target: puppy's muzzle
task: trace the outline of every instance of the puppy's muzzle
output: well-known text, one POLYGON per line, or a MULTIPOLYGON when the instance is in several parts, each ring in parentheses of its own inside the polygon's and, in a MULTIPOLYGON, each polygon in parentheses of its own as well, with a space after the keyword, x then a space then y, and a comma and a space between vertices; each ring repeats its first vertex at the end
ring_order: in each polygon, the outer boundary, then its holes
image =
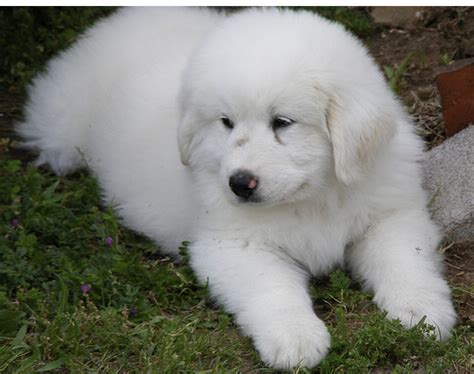
POLYGON ((230 189, 234 192, 234 194, 240 197, 245 200, 249 200, 254 193, 257 188, 258 184, 258 179, 254 175, 249 172, 240 170, 234 173, 229 179, 229 185, 230 189))

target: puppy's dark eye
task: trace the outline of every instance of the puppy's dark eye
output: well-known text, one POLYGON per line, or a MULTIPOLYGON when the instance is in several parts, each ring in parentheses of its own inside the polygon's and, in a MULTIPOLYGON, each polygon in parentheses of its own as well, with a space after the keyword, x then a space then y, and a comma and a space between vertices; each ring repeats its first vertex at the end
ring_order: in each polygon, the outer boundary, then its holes
POLYGON ((275 130, 276 130, 287 127, 294 123, 295 121, 289 118, 285 117, 274 117, 272 121, 272 129, 275 130))
POLYGON ((230 118, 225 117, 221 117, 220 119, 222 123, 225 127, 229 129, 233 129, 234 125, 229 119, 230 118))

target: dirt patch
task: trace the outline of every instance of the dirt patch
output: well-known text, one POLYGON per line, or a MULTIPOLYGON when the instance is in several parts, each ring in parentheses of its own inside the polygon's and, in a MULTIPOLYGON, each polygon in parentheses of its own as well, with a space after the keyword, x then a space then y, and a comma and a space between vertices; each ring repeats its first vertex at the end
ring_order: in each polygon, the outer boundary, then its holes
POLYGON ((443 141, 446 137, 442 115, 440 98, 435 81, 436 69, 458 60, 474 56, 474 7, 430 7, 424 8, 421 18, 408 30, 397 28, 389 28, 367 39, 366 44, 377 62, 382 66, 398 67, 406 57, 412 55, 410 62, 402 75, 400 86, 400 96, 426 140, 429 147, 437 145, 443 141))

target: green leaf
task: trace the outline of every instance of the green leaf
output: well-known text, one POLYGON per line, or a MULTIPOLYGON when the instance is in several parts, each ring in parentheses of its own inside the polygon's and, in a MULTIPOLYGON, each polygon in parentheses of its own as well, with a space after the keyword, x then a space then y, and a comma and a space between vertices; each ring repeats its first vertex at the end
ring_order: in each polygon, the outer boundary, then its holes
POLYGON ((45 365, 36 371, 39 372, 44 372, 56 369, 61 367, 64 363, 64 358, 59 358, 61 359, 56 360, 45 365))
POLYGON ((28 327, 25 323, 19 330, 17 334, 13 340, 11 344, 11 345, 13 348, 18 347, 24 345, 23 341, 27 331, 27 327, 28 327))
POLYGON ((11 160, 7 162, 5 166, 6 171, 13 173, 17 172, 20 168, 21 166, 21 162, 18 160, 11 160))
POLYGON ((64 278, 58 277, 58 282, 60 290, 59 289, 58 298, 57 317, 63 315, 67 307, 68 298, 69 294, 69 291, 63 279, 64 278))
POLYGON ((33 355, 26 359, 22 361, 21 366, 14 372, 19 373, 28 373, 32 372, 29 370, 25 370, 31 368, 34 364, 39 358, 39 354, 38 352, 34 352, 33 355))
POLYGON ((77 32, 70 28, 68 28, 63 32, 61 33, 62 41, 66 43, 70 43, 71 42, 76 38, 77 34, 77 32))
POLYGON ((7 333, 9 333, 17 330, 23 313, 18 311, 5 310, 1 310, 0 313, 0 332, 7 333))
POLYGON ((383 68, 386 75, 389 81, 390 80, 391 80, 394 75, 394 71, 393 70, 390 66, 386 65, 384 65, 383 68))
POLYGON ((402 75, 405 71, 412 59, 414 55, 413 51, 406 56, 400 65, 397 69, 394 75, 394 77, 398 83, 402 75))

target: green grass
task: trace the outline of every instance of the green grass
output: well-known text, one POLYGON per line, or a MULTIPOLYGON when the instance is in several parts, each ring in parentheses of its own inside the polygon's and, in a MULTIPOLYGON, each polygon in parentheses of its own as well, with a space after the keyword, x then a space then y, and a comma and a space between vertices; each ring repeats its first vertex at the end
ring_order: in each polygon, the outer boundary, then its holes
MULTIPOLYGON (((0 372, 34 372, 165 373, 202 371, 212 373, 247 371, 254 372, 270 372, 260 361, 249 339, 240 336, 230 316, 212 306, 208 299, 207 288, 198 286, 187 264, 177 264, 158 255, 156 246, 148 240, 122 227, 111 208, 101 209, 99 192, 95 181, 85 172, 80 172, 71 177, 57 177, 46 171, 26 166, 6 155, 0 161, 0 372), (90 292, 85 293, 80 289, 83 284, 91 284, 90 292), (105 244, 108 237, 113 238, 113 244, 105 244)), ((474 349, 467 326, 458 326, 449 342, 441 343, 422 337, 426 327, 421 325, 411 330, 404 330, 397 321, 388 321, 370 302, 370 295, 360 291, 342 271, 336 271, 320 286, 313 285, 311 290, 317 312, 327 323, 333 339, 330 353, 314 373, 358 373, 378 369, 388 369, 400 374, 420 369, 440 373, 469 367, 469 353, 474 349)), ((299 373, 310 372, 300 367, 299 373)))
POLYGON ((115 9, 111 7, 0 7, 0 49, 1 53, 0 64, 0 88, 7 89, 23 88, 43 67, 47 61, 59 51, 71 45, 85 29, 98 19, 111 13, 115 9))
POLYGON ((94 370, 105 372, 124 370, 138 372, 152 368, 158 372, 164 370, 222 368, 232 369, 244 366, 247 357, 255 357, 248 340, 239 338, 229 316, 206 306, 206 289, 197 286, 188 266, 178 266, 168 259, 157 256, 157 248, 149 241, 121 227, 110 209, 101 209, 95 181, 85 173, 80 173, 71 178, 61 178, 21 165, 18 161, 2 160, 0 164, 1 181, 0 190, 1 223, 0 234, 0 371, 23 371, 29 369, 39 370, 50 362, 76 372, 94 370), (88 293, 83 293, 80 287, 88 283, 92 286, 88 293), (110 247, 105 242, 108 237, 114 238, 110 247))

